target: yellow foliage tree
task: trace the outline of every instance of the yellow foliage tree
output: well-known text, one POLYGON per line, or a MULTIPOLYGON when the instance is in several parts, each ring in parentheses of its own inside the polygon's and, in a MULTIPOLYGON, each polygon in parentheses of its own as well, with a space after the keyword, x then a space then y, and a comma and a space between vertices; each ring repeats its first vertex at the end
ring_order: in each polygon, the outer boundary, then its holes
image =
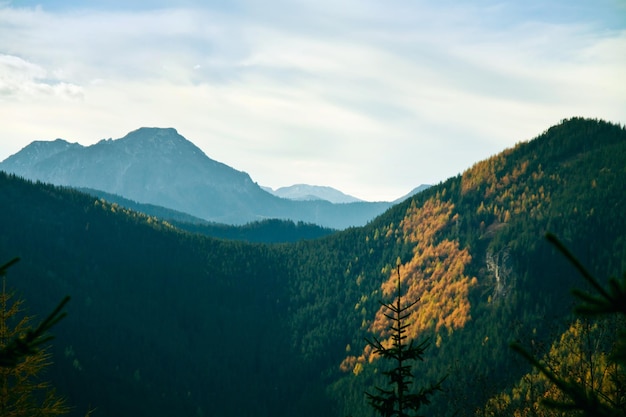
MULTIPOLYGON (((471 257, 467 249, 461 249, 457 241, 437 238, 438 233, 446 226, 456 221, 456 215, 453 214, 454 205, 437 199, 428 199, 421 208, 412 204, 401 224, 405 241, 413 244, 413 257, 399 268, 407 289, 406 296, 411 299, 419 300, 408 319, 412 324, 407 330, 407 337, 416 338, 424 331, 434 326, 436 332, 445 327, 450 333, 455 329, 462 328, 470 318, 469 288, 477 282, 465 274, 465 267, 471 262, 471 257)), ((382 308, 377 313, 371 329, 375 333, 383 335, 388 324, 382 308)), ((395 288, 394 278, 391 276, 382 286, 383 293, 388 296, 393 295, 395 288)))
POLYGON ((0 295, 0 348, 4 353, 8 347, 13 348, 16 341, 22 341, 18 346, 24 346, 27 351, 12 363, 7 363, 0 366, 0 417, 45 417, 66 414, 69 410, 64 400, 56 395, 55 391, 48 382, 42 381, 39 377, 44 368, 50 364, 50 354, 42 350, 31 350, 28 343, 23 341, 24 335, 33 333, 30 327, 31 318, 27 316, 21 316, 23 300, 12 301, 13 295, 6 290, 6 279, 3 268, 2 273, 2 291, 0 295))
MULTIPOLYGON (((625 376, 620 366, 610 360, 605 349, 600 348, 601 345, 610 345, 615 342, 616 329, 615 324, 609 321, 595 322, 576 320, 550 348, 543 358, 543 363, 554 373, 578 383, 589 391, 598 393, 603 402, 614 404, 623 403, 625 376)), ((545 406, 545 400, 555 403, 565 403, 569 398, 545 375, 536 369, 521 378, 511 391, 499 394, 489 400, 483 409, 477 411, 476 416, 559 417, 584 415, 582 411, 564 410, 545 406)))
MULTIPOLYGON (((465 269, 472 259, 467 249, 461 249, 457 241, 439 238, 439 234, 447 226, 456 222, 458 216, 453 213, 454 205, 432 197, 419 207, 413 202, 396 231, 406 243, 413 245, 413 256, 406 263, 399 265, 399 273, 402 277, 402 284, 406 289, 406 298, 417 300, 416 307, 407 313, 407 322, 406 337, 417 340, 426 330, 433 329, 437 331, 445 329, 450 333, 464 326, 470 319, 469 288, 477 283, 476 278, 471 278, 465 274, 465 269)), ((383 346, 388 347, 392 345, 392 335, 389 330, 389 319, 385 314, 385 308, 381 306, 368 330, 379 337, 383 346)), ((352 370, 357 363, 372 362, 375 357, 368 345, 359 357, 348 356, 341 365, 341 369, 346 372, 352 370)), ((382 284, 381 288, 385 297, 393 298, 397 288, 397 279, 394 273, 390 273, 388 280, 382 284)))
POLYGON ((574 266, 593 289, 593 293, 575 289, 571 292, 582 302, 576 306, 575 313, 584 318, 575 321, 552 346, 549 352, 540 359, 516 342, 510 346, 533 365, 534 371, 524 376, 511 392, 502 393, 488 401, 485 408, 477 412, 476 416, 510 416, 567 417, 571 416, 592 417, 624 417, 626 413, 626 274, 620 279, 610 278, 608 286, 604 288, 577 259, 554 235, 548 234, 547 238, 574 266))

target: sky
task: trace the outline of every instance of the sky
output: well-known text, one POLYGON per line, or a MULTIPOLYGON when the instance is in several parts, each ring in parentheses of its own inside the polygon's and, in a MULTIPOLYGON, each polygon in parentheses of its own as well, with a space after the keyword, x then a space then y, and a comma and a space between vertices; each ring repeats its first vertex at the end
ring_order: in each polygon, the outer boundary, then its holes
POLYGON ((94 0, 0 1, 0 161, 36 140, 62 139, 88 146, 106 138, 119 138, 140 127, 172 127, 203 150, 211 158, 248 173, 258 184, 275 188, 301 183, 330 186, 367 201, 395 200, 420 184, 436 184, 462 172, 477 162, 538 135, 564 119, 579 116, 626 124, 626 0, 425 1, 417 0, 238 0, 199 1, 94 0))

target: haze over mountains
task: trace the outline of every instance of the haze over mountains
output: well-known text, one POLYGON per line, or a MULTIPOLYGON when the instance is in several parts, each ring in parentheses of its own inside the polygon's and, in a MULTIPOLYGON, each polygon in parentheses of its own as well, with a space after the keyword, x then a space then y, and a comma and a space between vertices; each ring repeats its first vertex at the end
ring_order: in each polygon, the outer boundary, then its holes
POLYGON ((364 202, 329 187, 300 185, 278 189, 270 193, 254 182, 249 175, 214 160, 172 128, 141 128, 118 140, 106 139, 88 147, 58 139, 53 141, 36 141, 0 163, 0 169, 26 178, 59 185, 103 191, 142 203, 157 205, 187 213, 208 221, 236 225, 272 218, 312 223, 337 229, 363 225, 390 207, 393 202, 364 202))

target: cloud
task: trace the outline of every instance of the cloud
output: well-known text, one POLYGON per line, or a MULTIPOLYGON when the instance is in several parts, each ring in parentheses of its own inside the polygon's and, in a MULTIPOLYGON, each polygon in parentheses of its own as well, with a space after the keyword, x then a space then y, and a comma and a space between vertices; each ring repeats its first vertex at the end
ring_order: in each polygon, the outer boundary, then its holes
POLYGON ((97 9, 75 8, 60 9, 0 7, 0 112, 13 115, 10 125, 0 127, 0 135, 30 142, 35 124, 41 127, 37 138, 63 136, 86 143, 104 137, 120 137, 142 125, 175 127, 212 157, 251 174, 256 181, 275 187, 300 182, 334 186, 366 198, 395 198, 422 182, 437 182, 506 147, 537 134, 563 118, 581 115, 623 122, 626 118, 626 85, 620 80, 626 72, 626 30, 611 15, 569 2, 557 2, 547 9, 543 2, 505 3, 482 0, 470 2, 366 1, 297 0, 265 2, 241 1, 228 8, 210 8, 191 1, 177 7, 108 9, 103 1, 97 9))
POLYGON ((48 72, 41 67, 37 65, 15 56, 0 54, 0 98, 21 100, 26 98, 49 97, 53 96, 64 99, 81 99, 83 96, 83 90, 80 86, 73 84, 64 82, 48 77, 48 72))

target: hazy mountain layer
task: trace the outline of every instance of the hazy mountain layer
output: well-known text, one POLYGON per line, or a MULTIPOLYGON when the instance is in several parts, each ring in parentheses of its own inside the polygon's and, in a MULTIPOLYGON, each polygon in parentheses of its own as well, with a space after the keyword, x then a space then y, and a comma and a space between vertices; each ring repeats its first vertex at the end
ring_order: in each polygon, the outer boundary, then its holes
POLYGON ((365 224, 389 207, 391 203, 371 203, 361 202, 337 205, 322 200, 308 201, 295 201, 279 198, 263 190, 248 175, 209 158, 200 149, 180 135, 173 129, 141 128, 117 140, 103 140, 94 145, 85 147, 58 139, 50 142, 34 142, 19 152, 0 163, 0 169, 29 179, 47 182, 58 185, 90 188, 118 195, 142 203, 157 205, 176 210, 213 222, 232 224, 240 224, 272 218, 305 222, 338 229, 365 224))
POLYGON ((296 184, 294 185, 285 187, 281 187, 275 190, 270 190, 271 193, 279 197, 294 200, 323 200, 338 204, 364 201, 352 196, 351 196, 331 187, 325 186, 318 186, 303 184, 296 184))
POLYGON ((295 223, 289 220, 268 219, 249 223, 242 226, 237 226, 211 222, 177 211, 154 205, 137 203, 116 195, 97 190, 82 188, 76 188, 82 192, 96 196, 110 203, 163 220, 183 230, 201 234, 212 237, 235 240, 270 243, 290 242, 321 237, 334 233, 335 229, 324 228, 313 224, 295 223))

